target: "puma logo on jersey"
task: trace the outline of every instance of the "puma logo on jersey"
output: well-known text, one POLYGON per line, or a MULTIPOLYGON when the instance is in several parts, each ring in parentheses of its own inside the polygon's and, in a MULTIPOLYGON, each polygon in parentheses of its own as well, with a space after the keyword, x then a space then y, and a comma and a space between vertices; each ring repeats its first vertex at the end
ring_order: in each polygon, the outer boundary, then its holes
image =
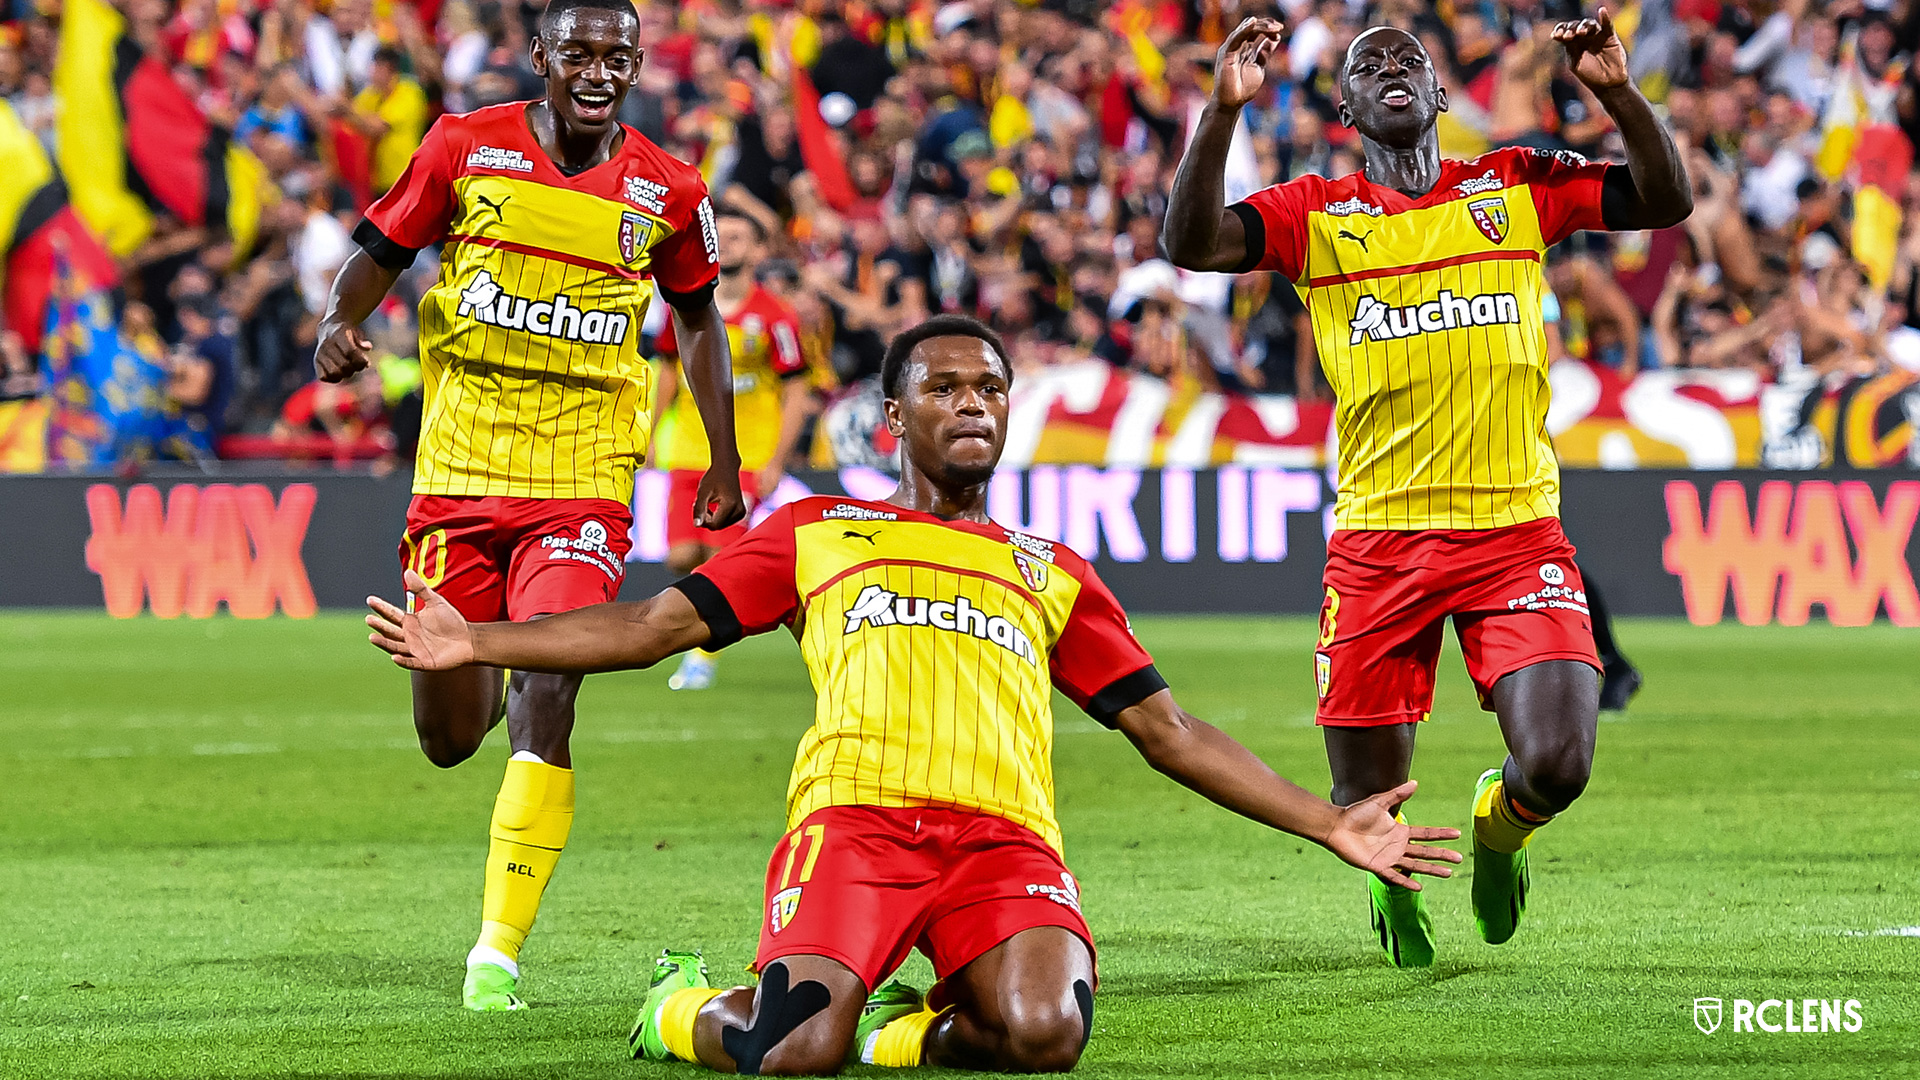
POLYGON ((1484 294, 1468 298, 1456 296, 1448 290, 1442 290, 1434 301, 1392 308, 1370 294, 1361 294, 1350 322, 1350 346, 1357 345, 1365 338, 1383 341, 1460 328, 1520 323, 1517 297, 1510 293, 1484 294))
POLYGON ((511 195, 503 195, 497 203, 482 194, 475 193, 474 198, 488 210, 492 211, 500 222, 504 224, 504 204, 511 199, 511 195))
POLYGON ((844 634, 851 635, 866 627, 927 626, 936 630, 959 633, 993 644, 1036 666, 1039 662, 1038 653, 1030 638, 1016 625, 1004 617, 988 615, 963 596, 948 601, 900 595, 879 585, 871 584, 865 587, 846 611, 844 634))
POLYGON ((862 539, 872 545, 877 546, 877 537, 879 533, 877 529, 871 534, 862 533, 855 530, 848 529, 843 531, 843 539, 852 538, 862 539))
POLYGON ((617 345, 623 342, 630 323, 629 313, 610 310, 584 310, 573 305, 570 297, 562 293, 549 300, 532 300, 507 293, 484 268, 475 274, 461 292, 457 315, 490 326, 585 344, 617 345))
POLYGON ((1364 253, 1368 251, 1368 240, 1372 233, 1357 235, 1345 229, 1340 229, 1338 233, 1338 238, 1353 241, 1359 244, 1364 253))

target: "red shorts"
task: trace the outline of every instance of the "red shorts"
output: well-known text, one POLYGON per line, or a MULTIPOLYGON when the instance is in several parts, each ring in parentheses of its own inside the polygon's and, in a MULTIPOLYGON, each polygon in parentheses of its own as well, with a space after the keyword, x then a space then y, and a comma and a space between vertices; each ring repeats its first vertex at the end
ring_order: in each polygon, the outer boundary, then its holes
POLYGON ((755 970, 785 955, 823 955, 849 966, 870 990, 898 968, 914 946, 931 959, 937 978, 945 978, 1024 929, 1063 926, 1094 948, 1090 932, 1079 908, 1078 886, 1056 852, 1027 828, 1002 818, 958 809, 835 806, 815 811, 776 845, 768 866, 763 923, 755 970))
POLYGON ((757 472, 743 470, 740 475, 746 515, 739 523, 714 531, 694 524, 695 505, 704 471, 675 469, 669 472, 670 487, 667 508, 666 536, 670 547, 698 543, 717 550, 740 538, 747 530, 756 501, 757 472))
POLYGON ((1573 548, 1556 518, 1491 530, 1337 531, 1329 541, 1320 637, 1314 661, 1318 696, 1317 722, 1329 726, 1378 726, 1420 721, 1430 713, 1445 618, 1452 616, 1468 670, 1484 708, 1490 709, 1490 690, 1502 677, 1543 660, 1575 660, 1599 668, 1588 608, 1573 548))
POLYGON ((631 512, 627 506, 608 499, 553 499, 416 495, 411 502, 399 554, 404 567, 415 570, 469 621, 520 621, 616 599, 624 577, 626 556, 630 548, 631 512))

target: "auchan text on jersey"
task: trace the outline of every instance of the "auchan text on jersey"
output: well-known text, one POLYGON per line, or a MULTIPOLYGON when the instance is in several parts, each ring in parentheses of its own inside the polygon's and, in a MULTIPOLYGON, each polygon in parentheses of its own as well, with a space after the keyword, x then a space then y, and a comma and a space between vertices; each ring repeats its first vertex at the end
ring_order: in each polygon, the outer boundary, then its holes
POLYGON ((486 325, 586 344, 617 345, 623 342, 630 323, 630 315, 625 311, 586 310, 573 306, 568 295, 560 294, 549 300, 534 301, 507 293, 486 270, 479 270, 461 291, 457 315, 486 325))
POLYGON ((1360 296, 1350 322, 1350 345, 1358 345, 1364 336, 1377 342, 1460 328, 1520 323, 1518 298, 1512 293, 1484 294, 1461 298, 1443 289, 1435 300, 1416 305, 1390 307, 1369 293, 1360 296))

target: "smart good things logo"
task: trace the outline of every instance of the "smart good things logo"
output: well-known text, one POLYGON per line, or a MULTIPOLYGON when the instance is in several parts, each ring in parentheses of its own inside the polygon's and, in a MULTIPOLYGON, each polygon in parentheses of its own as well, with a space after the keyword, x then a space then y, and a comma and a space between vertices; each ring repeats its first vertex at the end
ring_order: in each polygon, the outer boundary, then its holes
POLYGON ((1729 1004, 1718 998, 1695 998, 1693 1005, 1694 1024, 1703 1034, 1712 1035, 1721 1029, 1724 1020, 1729 1020, 1732 1033, 1761 1034, 1792 1033, 1857 1033, 1865 1026, 1861 1002, 1855 999, 1764 999, 1757 1002, 1749 999, 1735 999, 1729 1004))

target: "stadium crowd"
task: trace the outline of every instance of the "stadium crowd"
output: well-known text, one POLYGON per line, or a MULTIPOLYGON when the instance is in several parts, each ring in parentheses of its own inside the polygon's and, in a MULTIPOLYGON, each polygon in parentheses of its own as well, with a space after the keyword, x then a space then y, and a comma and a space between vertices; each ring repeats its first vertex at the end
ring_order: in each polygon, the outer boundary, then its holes
MULTIPOLYGON (((1416 32, 1436 59, 1451 105, 1439 128, 1447 157, 1519 143, 1620 160, 1609 122, 1545 33, 1575 11, 1569 1, 1125 0, 848 0, 637 0, 646 58, 621 117, 706 175, 717 202, 761 221, 774 243, 761 277, 799 312, 812 382, 823 399, 868 394, 888 335, 940 311, 979 314, 1005 335, 1024 370, 1092 357, 1137 373, 1215 390, 1325 397, 1302 304, 1275 274, 1197 275, 1175 270, 1156 239, 1186 128, 1203 103, 1216 43, 1246 14, 1278 13, 1290 31, 1229 160, 1228 198, 1307 173, 1341 175, 1359 168, 1354 135, 1337 121, 1337 73, 1346 44, 1365 25, 1388 23, 1416 32)), ((128 444, 127 453, 365 458, 392 464, 404 455, 420 411, 411 306, 437 273, 429 250, 394 292, 375 332, 384 361, 340 388, 312 381, 315 325, 362 209, 397 177, 437 114, 538 95, 526 45, 541 4, 527 0, 117 0, 129 41, 163 61, 196 109, 261 164, 259 226, 247 243, 158 213, 147 237, 123 257, 111 302, 121 338, 151 356, 152 399, 190 438, 128 444)), ((1920 11, 1906 0, 1639 0, 1615 12, 1639 83, 1670 118, 1695 183, 1697 210, 1683 226, 1651 233, 1577 236, 1551 255, 1553 349, 1629 375, 1652 368, 1750 368, 1769 381, 1844 379, 1920 364, 1920 246, 1910 142, 1920 131, 1911 55, 1920 40, 1920 11)), ((11 0, 0 42, 0 96, 51 156, 57 136, 61 0, 11 0)), ((20 400, 50 393, 45 351, 17 324, 0 335, 0 397, 20 400)))

